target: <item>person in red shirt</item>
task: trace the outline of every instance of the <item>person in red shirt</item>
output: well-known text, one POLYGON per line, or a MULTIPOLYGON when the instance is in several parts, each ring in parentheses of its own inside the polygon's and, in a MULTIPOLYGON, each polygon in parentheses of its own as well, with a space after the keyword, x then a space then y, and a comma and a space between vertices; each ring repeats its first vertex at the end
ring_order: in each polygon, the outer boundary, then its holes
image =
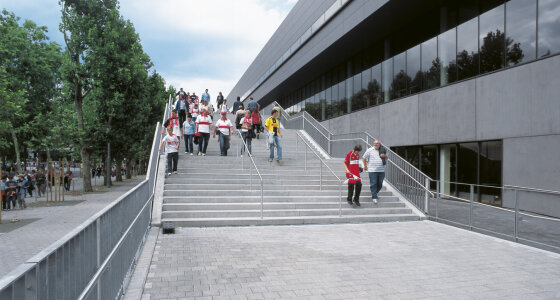
POLYGON ((344 166, 346 170, 346 178, 348 178, 348 193, 347 200, 348 204, 352 205, 352 198, 354 195, 354 202, 356 206, 360 206, 359 198, 360 196, 362 184, 361 182, 359 164, 360 156, 360 152, 362 149, 361 145, 356 145, 353 151, 351 151, 347 154, 344 162, 344 166))

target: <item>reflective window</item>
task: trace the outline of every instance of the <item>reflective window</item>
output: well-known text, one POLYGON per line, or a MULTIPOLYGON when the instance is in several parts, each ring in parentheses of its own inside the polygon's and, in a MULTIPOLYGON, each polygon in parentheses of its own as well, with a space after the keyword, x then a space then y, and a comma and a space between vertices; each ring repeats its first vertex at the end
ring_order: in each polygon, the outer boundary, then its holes
POLYGON ((457 72, 459 80, 478 75, 479 64, 478 45, 478 18, 475 18, 458 26, 457 31, 457 72))
MULTIPOLYGON (((502 184, 502 141, 492 141, 488 142, 480 142, 480 177, 479 181, 481 185, 496 186, 501 186, 502 184)), ((501 205, 501 189, 486 188, 482 187, 480 191, 480 201, 501 205)))
POLYGON ((450 144, 448 145, 441 145, 439 152, 439 171, 440 189, 442 194, 449 195, 455 195, 456 189, 456 185, 450 182, 456 182, 456 155, 456 148, 455 144, 450 144))
POLYGON ((538 3, 539 6, 538 11, 538 57, 542 57, 554 54, 560 51, 560 0, 539 0, 538 3))
POLYGON ((420 168, 420 147, 418 146, 414 146, 412 147, 407 147, 407 156, 406 158, 408 162, 417 168, 420 168))
POLYGON ((381 89, 382 75, 382 71, 381 64, 377 64, 371 68, 371 79, 367 86, 368 102, 368 106, 381 104, 383 101, 383 93, 381 89))
POLYGON ((454 28, 439 35, 438 40, 438 57, 441 64, 440 73, 440 85, 443 86, 449 83, 456 81, 456 29, 454 28))
POLYGON ((360 90, 362 102, 363 107, 368 107, 373 105, 371 97, 368 91, 368 86, 371 80, 371 68, 369 68, 363 71, 362 70, 361 79, 361 92, 360 90))
MULTIPOLYGON (((437 154, 437 146, 433 145, 429 146, 422 146, 421 156, 420 169, 424 173, 431 178, 436 179, 437 177, 437 163, 438 159, 437 154)), ((431 189, 436 189, 436 183, 431 181, 431 189)))
POLYGON ((536 0, 513 0, 506 3, 506 61, 508 66, 509 66, 535 59, 536 55, 535 43, 536 39, 536 0))
MULTIPOLYGON (((458 170, 458 182, 463 183, 473 184, 477 184, 478 170, 478 143, 460 143, 459 146, 457 166, 458 170)), ((470 186, 462 184, 458 185, 459 197, 466 199, 470 199, 470 186)))
POLYGON ((421 70, 420 49, 420 44, 406 51, 406 72, 408 76, 411 80, 408 86, 408 94, 412 94, 417 93, 421 90, 422 74, 421 70))
POLYGON ((440 71, 441 65, 437 55, 437 37, 435 37, 421 44, 422 59, 421 60, 423 76, 422 85, 422 90, 426 90, 434 88, 439 86, 440 80, 440 71))
POLYGON ((365 89, 362 88, 362 75, 363 71, 353 76, 353 94, 351 100, 351 105, 352 111, 354 111, 367 107, 365 93, 366 95, 365 89))
POLYGON ((393 61, 394 75, 390 88, 390 98, 391 100, 399 98, 407 95, 407 88, 411 80, 409 76, 407 75, 406 70, 406 52, 404 52, 394 56, 393 61))
POLYGON ((382 84, 383 102, 388 102, 390 98, 389 96, 390 88, 392 82, 393 76, 393 59, 391 58, 387 60, 385 60, 382 64, 382 71, 383 73, 382 84))
POLYGON ((504 52, 505 48, 504 17, 504 5, 501 5, 486 12, 480 16, 479 32, 480 73, 482 74, 503 68, 505 59, 504 52))

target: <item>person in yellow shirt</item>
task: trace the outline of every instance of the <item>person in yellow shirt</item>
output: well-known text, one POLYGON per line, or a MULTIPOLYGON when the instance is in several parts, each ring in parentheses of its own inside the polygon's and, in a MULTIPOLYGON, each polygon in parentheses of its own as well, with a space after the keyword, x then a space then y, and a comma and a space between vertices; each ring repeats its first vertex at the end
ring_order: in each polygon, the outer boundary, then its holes
POLYGON ((277 150, 277 161, 279 164, 282 160, 282 149, 280 141, 280 138, 284 136, 282 134, 280 131, 279 121, 276 118, 278 114, 278 110, 272 110, 271 115, 266 121, 265 126, 267 130, 267 142, 269 145, 270 153, 268 162, 272 162, 274 158, 274 146, 277 150))

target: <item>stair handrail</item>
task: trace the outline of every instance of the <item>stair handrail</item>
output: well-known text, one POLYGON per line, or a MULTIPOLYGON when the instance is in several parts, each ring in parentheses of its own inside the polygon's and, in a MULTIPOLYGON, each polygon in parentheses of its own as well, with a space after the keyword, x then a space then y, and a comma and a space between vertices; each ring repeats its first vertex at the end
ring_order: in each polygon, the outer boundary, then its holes
MULTIPOLYGON (((382 144, 387 151, 388 157, 387 161, 405 176, 390 174, 386 179, 391 183, 415 205, 426 212, 428 211, 428 200, 429 196, 435 196, 430 189, 430 183, 435 181, 389 148, 382 144), (417 178, 411 174, 417 175, 417 178), (421 190, 422 195, 419 194, 421 190)), ((283 114, 287 116, 286 120, 290 122, 301 118, 302 122, 301 126, 303 130, 306 130, 305 125, 306 122, 312 126, 324 138, 327 143, 327 149, 325 149, 331 156, 332 152, 332 142, 343 141, 361 141, 369 147, 373 147, 369 140, 375 141, 376 139, 370 134, 366 132, 337 134, 336 136, 355 134, 364 134, 366 139, 356 137, 345 139, 332 139, 333 134, 312 116, 305 111, 299 115, 293 117, 288 114, 277 101, 273 101, 272 105, 278 106, 281 110, 283 114), (322 129, 318 128, 315 123, 319 125, 322 129)))
POLYGON ((304 161, 305 170, 307 170, 307 148, 309 148, 314 155, 319 159, 320 163, 320 191, 322 191, 323 182, 322 169, 323 163, 327 168, 335 177, 338 181, 340 185, 339 188, 339 217, 341 217, 342 203, 342 186, 344 182, 340 177, 336 175, 336 174, 321 157, 321 156, 314 151, 312 146, 306 141, 299 131, 296 131, 297 135, 298 138, 301 139, 306 147, 305 150, 305 163, 304 161))
MULTIPOLYGON (((241 131, 237 128, 237 132, 245 149, 245 151, 248 155, 255 169, 257 174, 259 177, 261 185, 261 219, 263 219, 264 211, 264 183, 263 178, 253 158, 253 156, 250 152, 247 145, 243 139, 242 136, 241 131)), ((250 188, 252 192, 252 168, 250 168, 250 188)), ((242 169, 244 169, 244 156, 243 154, 241 155, 242 159, 242 169)))

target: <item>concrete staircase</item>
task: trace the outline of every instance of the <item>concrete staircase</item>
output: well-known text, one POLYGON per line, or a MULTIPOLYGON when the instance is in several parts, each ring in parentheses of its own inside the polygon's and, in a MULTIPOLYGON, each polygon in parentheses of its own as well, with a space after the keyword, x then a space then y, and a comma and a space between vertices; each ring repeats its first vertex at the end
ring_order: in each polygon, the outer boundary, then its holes
MULTIPOLYGON (((242 169, 242 160, 237 149, 242 146, 241 139, 237 136, 232 137, 231 146, 227 157, 219 156, 219 144, 215 139, 211 139, 206 156, 192 156, 185 154, 183 144, 180 150, 178 172, 165 179, 162 213, 162 221, 172 221, 178 227, 236 226, 259 225, 352 223, 371 222, 410 221, 421 219, 404 202, 387 190, 380 192, 378 204, 373 205, 366 173, 361 195, 361 207, 349 206, 346 201, 347 186, 340 184, 327 168, 323 166, 323 186, 320 188, 320 163, 308 149, 307 171, 304 166, 304 147, 300 140, 296 146, 296 130, 284 130, 282 142, 283 152, 283 161, 269 163, 265 139, 253 139, 252 151, 254 160, 263 178, 263 207, 261 219, 261 181, 257 174, 249 169, 252 164, 246 153, 242 169)), ((344 178, 342 160, 332 160, 329 164, 340 178, 344 178)))

